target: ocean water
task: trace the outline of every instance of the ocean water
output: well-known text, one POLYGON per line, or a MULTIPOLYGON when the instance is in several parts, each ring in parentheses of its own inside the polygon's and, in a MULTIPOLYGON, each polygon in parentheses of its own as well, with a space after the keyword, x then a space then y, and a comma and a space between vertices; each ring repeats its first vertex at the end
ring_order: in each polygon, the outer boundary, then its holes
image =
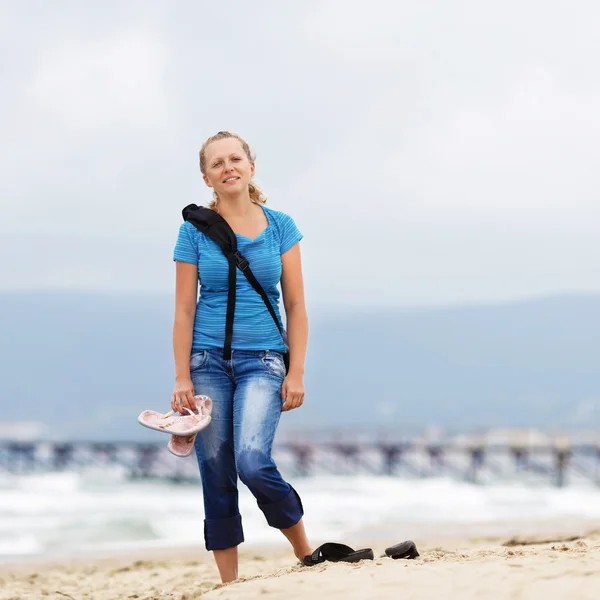
MULTIPOLYGON (((69 472, 20 475, 0 474, 0 561, 37 557, 52 557, 88 553, 98 554, 131 548, 150 548, 203 543, 203 518, 202 491, 200 485, 150 481, 129 481, 124 470, 102 468, 69 472)), ((600 520, 600 487, 582 482, 560 489, 543 482, 498 482, 479 485, 444 477, 417 479, 364 475, 327 475, 289 479, 302 497, 308 531, 313 541, 364 539, 371 533, 384 532, 392 542, 445 527, 481 529, 495 523, 588 522, 592 524, 600 520)), ((286 544, 279 532, 268 527, 251 494, 240 483, 240 506, 247 545, 286 544)))

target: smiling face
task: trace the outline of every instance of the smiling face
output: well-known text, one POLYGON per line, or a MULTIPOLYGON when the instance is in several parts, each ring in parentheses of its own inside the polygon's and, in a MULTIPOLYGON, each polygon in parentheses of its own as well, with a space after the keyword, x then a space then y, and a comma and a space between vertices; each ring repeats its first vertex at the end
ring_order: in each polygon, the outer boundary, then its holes
POLYGON ((255 167, 254 163, 244 150, 241 143, 237 138, 231 137, 213 141, 204 149, 204 162, 203 177, 206 184, 214 189, 217 196, 230 196, 248 190, 250 179, 254 175, 255 167))

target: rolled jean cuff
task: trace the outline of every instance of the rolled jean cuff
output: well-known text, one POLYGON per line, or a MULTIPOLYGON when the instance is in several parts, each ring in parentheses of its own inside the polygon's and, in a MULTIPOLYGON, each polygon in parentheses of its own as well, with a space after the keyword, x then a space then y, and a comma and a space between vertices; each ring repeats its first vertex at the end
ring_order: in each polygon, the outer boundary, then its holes
POLYGON ((238 514, 232 517, 220 519, 204 519, 204 534, 206 550, 221 550, 236 546, 244 542, 241 515, 238 514))
POLYGON ((286 529, 298 523, 304 514, 301 500, 294 488, 290 486, 290 492, 282 499, 273 503, 263 504, 257 504, 264 514, 269 526, 279 529, 286 529))

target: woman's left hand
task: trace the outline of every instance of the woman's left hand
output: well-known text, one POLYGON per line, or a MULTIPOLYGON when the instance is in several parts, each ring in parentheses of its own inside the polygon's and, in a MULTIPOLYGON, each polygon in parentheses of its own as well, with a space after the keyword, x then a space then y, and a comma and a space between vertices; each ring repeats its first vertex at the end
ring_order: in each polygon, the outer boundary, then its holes
POLYGON ((303 376, 292 373, 289 373, 284 380, 282 387, 282 397, 285 401, 282 407, 282 411, 288 411, 299 407, 303 404, 304 398, 304 385, 303 376))

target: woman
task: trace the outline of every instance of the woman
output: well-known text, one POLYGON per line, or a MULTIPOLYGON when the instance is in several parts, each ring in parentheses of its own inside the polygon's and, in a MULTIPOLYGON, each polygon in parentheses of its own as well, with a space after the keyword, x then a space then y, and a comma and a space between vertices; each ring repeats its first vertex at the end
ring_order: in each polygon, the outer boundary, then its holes
POLYGON ((223 582, 235 580, 238 574, 238 546, 244 539, 238 505, 237 475, 248 486, 270 525, 281 530, 292 545, 295 554, 300 560, 312 552, 302 522, 303 510, 299 495, 281 476, 271 456, 272 445, 281 412, 298 408, 304 401, 303 373, 308 336, 308 321, 305 307, 299 241, 303 238, 289 215, 264 207, 265 198, 252 180, 256 166, 248 144, 236 134, 221 132, 206 141, 200 151, 200 169, 207 186, 213 188, 214 198, 209 206, 226 220, 236 235, 240 253, 249 261, 252 271, 267 293, 278 314, 279 296, 277 285, 280 281, 286 315, 289 350, 289 368, 286 374, 283 358, 286 345, 263 300, 238 271, 231 361, 223 358, 228 282, 228 263, 219 246, 186 221, 181 225, 174 253, 176 264, 176 304, 173 337, 176 378, 171 404, 174 411, 195 410, 194 395, 208 395, 213 401, 211 424, 197 435, 195 445, 203 487, 205 514, 204 536, 207 550, 212 550, 223 582))

